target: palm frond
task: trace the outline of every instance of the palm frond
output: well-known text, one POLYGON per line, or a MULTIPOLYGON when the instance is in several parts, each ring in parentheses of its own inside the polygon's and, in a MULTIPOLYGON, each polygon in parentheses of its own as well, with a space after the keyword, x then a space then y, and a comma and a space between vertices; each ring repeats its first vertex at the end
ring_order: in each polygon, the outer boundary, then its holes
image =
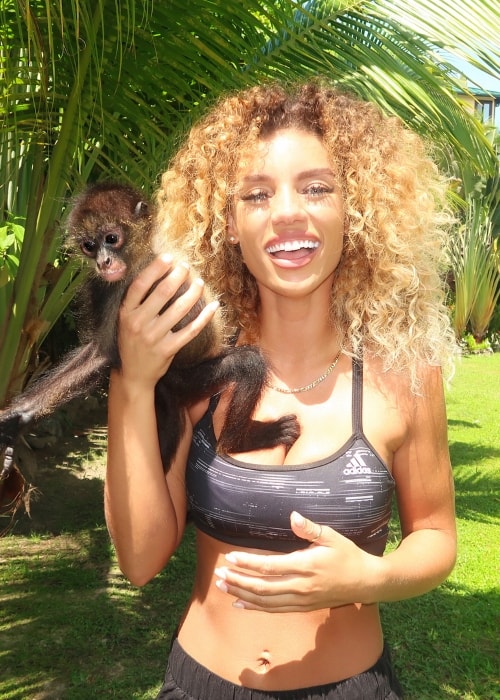
POLYGON ((498 13, 495 0, 270 0, 241 0, 232 4, 213 0, 124 0, 114 3, 103 0, 29 0, 4 0, 0 7, 0 200, 4 214, 21 218, 25 232, 15 281, 0 257, 0 278, 9 278, 0 291, 0 367, 0 404, 13 388, 13 375, 19 385, 45 334, 65 307, 78 281, 78 272, 57 257, 64 210, 70 195, 88 181, 109 177, 128 180, 150 192, 182 133, 220 92, 275 78, 292 79, 320 74, 395 113, 470 168, 489 177, 498 161, 478 122, 461 107, 456 98, 453 72, 437 51, 443 49, 489 71, 498 70, 499 56, 496 40, 498 13))

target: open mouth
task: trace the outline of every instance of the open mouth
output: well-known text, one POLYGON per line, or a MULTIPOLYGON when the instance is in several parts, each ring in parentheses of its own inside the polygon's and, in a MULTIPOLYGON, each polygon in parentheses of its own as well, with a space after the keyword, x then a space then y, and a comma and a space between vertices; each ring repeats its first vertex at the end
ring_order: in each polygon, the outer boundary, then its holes
POLYGON ((278 259, 295 260, 309 255, 313 251, 319 247, 319 242, 310 240, 287 240, 275 244, 265 249, 267 253, 278 259))

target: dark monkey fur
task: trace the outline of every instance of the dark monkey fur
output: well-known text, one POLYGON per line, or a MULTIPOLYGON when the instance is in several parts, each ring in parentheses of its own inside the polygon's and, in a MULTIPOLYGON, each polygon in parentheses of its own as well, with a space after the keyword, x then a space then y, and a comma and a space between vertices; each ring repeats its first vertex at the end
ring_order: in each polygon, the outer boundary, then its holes
MULTIPOLYGON (((117 337, 118 313, 125 293, 133 279, 160 251, 152 247, 153 217, 150 207, 134 189, 113 183, 100 183, 89 188, 76 198, 67 222, 70 243, 94 263, 95 269, 84 284, 80 293, 83 327, 81 334, 82 345, 69 353, 50 371, 12 401, 9 407, 0 412, 0 452, 6 450, 0 480, 7 477, 12 467, 14 443, 22 429, 75 397, 88 394, 104 383, 111 368, 120 368, 117 337)), ((155 398, 159 440, 164 471, 168 470, 185 428, 185 408, 199 400, 209 397, 234 384, 225 422, 218 443, 218 451, 223 453, 242 452, 284 444, 287 450, 298 437, 300 429, 295 416, 287 415, 275 421, 261 422, 252 420, 251 416, 267 379, 267 367, 261 352, 253 346, 222 346, 217 324, 213 319, 196 337, 177 353, 167 372, 156 385, 155 398)), ((183 327, 197 316, 206 303, 202 298, 176 327, 183 327)), ((170 303, 186 290, 188 285, 184 283, 170 303)))

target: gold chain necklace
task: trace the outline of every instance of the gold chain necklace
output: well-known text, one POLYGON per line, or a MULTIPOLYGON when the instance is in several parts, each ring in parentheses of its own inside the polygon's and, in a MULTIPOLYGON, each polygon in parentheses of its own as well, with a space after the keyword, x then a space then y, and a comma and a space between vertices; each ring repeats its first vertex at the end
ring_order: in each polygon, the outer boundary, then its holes
POLYGON ((324 373, 312 382, 302 387, 292 389, 279 387, 272 384, 268 383, 268 387, 273 390, 285 394, 296 394, 306 392, 314 388, 325 380, 334 370, 342 353, 342 347, 333 361, 324 373))

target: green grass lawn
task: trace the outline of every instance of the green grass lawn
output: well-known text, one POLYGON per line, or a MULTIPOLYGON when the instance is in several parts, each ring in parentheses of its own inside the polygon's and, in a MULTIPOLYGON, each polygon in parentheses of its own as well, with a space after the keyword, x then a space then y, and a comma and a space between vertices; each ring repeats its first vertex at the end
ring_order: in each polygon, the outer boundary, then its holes
POLYGON ((407 693, 408 700, 433 700, 457 698, 464 700, 492 700, 500 698, 500 577, 500 353, 492 356, 467 356, 461 360, 447 395, 450 452, 455 476, 457 524, 459 542, 457 564, 449 579, 436 590, 420 598, 383 606, 382 610, 385 633, 394 650, 395 662, 407 693))
MULTIPOLYGON (((102 481, 105 433, 98 428, 59 439, 57 444, 40 452, 38 480, 41 496, 32 506, 32 519, 21 518, 12 533, 0 540, 0 700, 125 700, 154 698, 161 684, 170 638, 190 590, 194 558, 193 533, 189 528, 182 546, 164 572, 142 589, 134 589, 120 576, 104 523, 102 508, 102 481)), ((456 482, 459 549, 457 566, 445 585, 420 598, 382 606, 383 624, 408 700, 492 700, 500 698, 499 649, 500 609, 498 588, 500 443, 499 432, 500 388, 500 355, 463 358, 447 396, 450 446, 456 482)))

